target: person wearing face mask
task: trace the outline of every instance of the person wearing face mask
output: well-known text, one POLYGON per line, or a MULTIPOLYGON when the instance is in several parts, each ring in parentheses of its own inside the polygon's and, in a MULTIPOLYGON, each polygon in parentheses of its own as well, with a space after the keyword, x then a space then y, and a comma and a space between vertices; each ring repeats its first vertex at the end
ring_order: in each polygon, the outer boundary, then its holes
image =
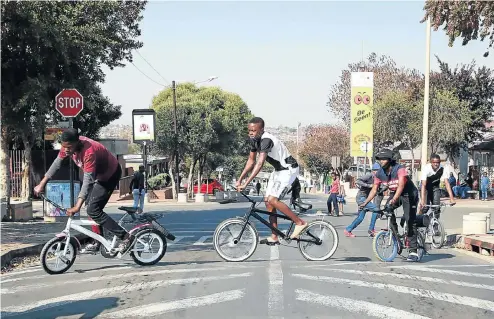
MULTIPOLYGON (((117 222, 107 215, 103 210, 120 180, 122 170, 115 156, 106 148, 101 144, 84 136, 80 136, 76 129, 71 128, 63 132, 61 136, 62 147, 59 152, 58 156, 52 164, 42 180, 34 189, 36 194, 43 192, 47 182, 60 168, 64 160, 68 159, 72 159, 76 165, 82 169, 84 173, 83 182, 75 206, 66 210, 68 217, 80 211, 84 202, 87 201, 87 215, 98 224, 112 233, 122 240, 119 246, 120 253, 125 254, 129 250, 135 240, 135 236, 129 234, 127 230, 117 224, 117 222)), ((99 233, 97 228, 92 230, 99 233)))
MULTIPOLYGON (((303 230, 307 227, 307 223, 301 219, 284 203, 280 199, 287 193, 299 174, 299 167, 297 162, 292 156, 283 142, 273 135, 264 131, 264 119, 255 116, 248 124, 248 129, 250 141, 250 153, 244 169, 239 178, 236 184, 238 191, 244 190, 258 174, 266 161, 274 167, 274 171, 271 174, 265 192, 265 200, 267 211, 275 214, 276 210, 280 211, 291 219, 296 225, 291 238, 297 238, 303 230), (251 170, 251 174, 242 185, 242 181, 251 170), (259 156, 256 163, 256 159, 258 152, 259 156)), ((273 231, 272 236, 260 241, 261 244, 274 245, 279 244, 278 236, 273 231)), ((277 217, 270 214, 269 219, 272 226, 277 227, 277 217)))
MULTIPOLYGON (((419 259, 417 252, 417 229, 415 221, 417 211, 418 199, 418 190, 409 177, 405 168, 395 161, 392 150, 384 149, 375 156, 381 167, 375 175, 373 186, 367 198, 359 207, 362 210, 371 202, 376 195, 381 184, 387 185, 390 191, 390 195, 387 204, 396 209, 403 204, 404 218, 407 222, 406 234, 409 241, 409 253, 407 261, 417 262, 419 259)), ((391 219, 392 226, 398 229, 395 217, 391 219)))

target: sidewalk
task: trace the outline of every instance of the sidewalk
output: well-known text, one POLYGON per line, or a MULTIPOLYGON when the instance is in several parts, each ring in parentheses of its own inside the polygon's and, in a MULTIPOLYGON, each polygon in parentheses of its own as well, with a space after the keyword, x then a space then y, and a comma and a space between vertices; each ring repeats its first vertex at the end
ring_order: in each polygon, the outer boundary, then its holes
MULTIPOLYGON (((491 199, 486 201, 482 201, 477 199, 455 199, 456 203, 455 207, 460 207, 483 208, 493 208, 494 210, 494 200, 491 199)), ((355 203, 356 201, 355 196, 346 196, 345 199, 347 203, 355 203)), ((328 194, 320 193, 310 194, 322 197, 327 199, 329 196, 328 194)), ((444 199, 440 199, 443 201, 449 202, 449 198, 442 198, 444 199)), ((383 203, 387 200, 388 196, 384 196, 383 203)))

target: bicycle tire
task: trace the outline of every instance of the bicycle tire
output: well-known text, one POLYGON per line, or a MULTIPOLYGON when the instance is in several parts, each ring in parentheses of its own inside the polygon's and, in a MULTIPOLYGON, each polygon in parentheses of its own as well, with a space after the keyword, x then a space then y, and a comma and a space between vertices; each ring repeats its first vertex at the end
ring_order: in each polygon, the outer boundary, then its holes
MULTIPOLYGON (((77 247, 74 243, 75 239, 71 237, 69 244, 73 252, 73 255, 69 262, 65 267, 60 270, 56 271, 52 270, 48 267, 46 257, 47 259, 48 250, 53 244, 57 242, 61 242, 64 246, 66 242, 67 237, 54 237, 45 244, 40 254, 40 258, 43 269, 50 275, 61 274, 67 271, 72 266, 75 261, 77 254, 77 247)), ((64 247, 60 249, 64 249, 64 247)))
POLYGON ((221 249, 219 243, 219 238, 221 232, 226 226, 236 224, 243 226, 246 222, 244 218, 231 218, 225 220, 218 225, 215 230, 213 237, 213 242, 214 248, 217 253, 220 257, 226 261, 233 262, 240 262, 245 260, 251 257, 255 251, 257 247, 259 240, 259 236, 257 231, 255 227, 253 227, 251 223, 248 221, 246 227, 242 236, 243 237, 246 231, 251 232, 254 238, 253 243, 247 254, 243 256, 237 257, 231 257, 226 255, 221 249))
MULTIPOLYGON (((396 237, 391 230, 383 230, 378 233, 378 234, 374 236, 372 245, 374 254, 377 258, 379 260, 383 262, 390 262, 394 260, 398 254, 398 241, 396 237), (378 240, 382 237, 391 234, 392 238, 393 249, 392 253, 389 257, 385 258, 377 251, 377 247, 380 246, 378 240)), ((385 239, 386 241, 389 239, 385 239)))
POLYGON ((434 249, 440 249, 444 245, 445 239, 445 234, 444 227, 442 223, 439 219, 434 218, 429 227, 432 227, 432 233, 433 231, 431 244, 434 249), (436 221, 438 225, 438 229, 440 233, 439 238, 440 236, 440 242, 438 243, 435 242, 434 237, 434 224, 436 221))
MULTIPOLYGON (((136 264, 143 266, 146 266, 153 265, 160 261, 166 253, 167 247, 167 240, 165 235, 159 231, 155 229, 151 228, 146 228, 137 232, 136 236, 135 234, 136 239, 135 243, 136 243, 137 243, 137 239, 141 236, 148 233, 152 233, 158 236, 161 240, 163 245, 160 254, 154 259, 148 262, 145 262, 141 260, 136 256, 136 252, 132 251, 129 254, 136 264)), ((136 246, 134 245, 132 249, 136 246)))
POLYGON ((298 241, 298 247, 300 252, 304 258, 310 261, 323 261, 331 258, 336 251, 338 247, 339 243, 339 237, 337 232, 333 225, 329 222, 320 220, 309 222, 308 226, 305 228, 299 236, 301 237, 309 231, 311 227, 319 225, 323 225, 330 230, 334 237, 334 242, 332 247, 330 251, 325 255, 321 257, 314 257, 309 255, 302 246, 305 242, 298 241))

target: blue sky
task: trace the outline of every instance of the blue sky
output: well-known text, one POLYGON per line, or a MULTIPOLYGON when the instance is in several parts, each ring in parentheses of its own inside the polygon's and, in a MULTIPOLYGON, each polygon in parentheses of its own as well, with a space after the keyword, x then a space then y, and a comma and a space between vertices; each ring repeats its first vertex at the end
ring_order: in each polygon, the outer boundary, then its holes
MULTIPOLYGON (((270 2, 258 1, 242 2, 176 1, 150 1, 144 13, 144 18, 141 24, 143 48, 138 51, 166 80, 161 77, 136 53, 133 63, 149 77, 163 85, 169 85, 173 79, 179 82, 204 80, 211 76, 218 76, 217 80, 203 85, 215 85, 238 94, 244 99, 255 115, 263 117, 268 126, 295 126, 299 121, 304 125, 334 121, 326 106, 329 88, 336 83, 342 70, 350 63, 360 61, 362 54, 362 41, 365 56, 372 52, 393 57, 398 64, 423 71, 425 67, 425 23, 419 23, 423 15, 423 1, 353 1, 303 2, 281 1, 270 2)), ((114 123, 131 124, 132 109, 149 107, 151 100, 163 87, 147 78, 130 63, 124 68, 106 70, 106 82, 102 85, 103 93, 109 97, 113 103, 122 105, 123 116, 114 123)), ((487 47, 487 42, 474 41, 463 47, 458 39, 453 48, 448 47, 448 37, 440 30, 431 34, 431 68, 437 68, 434 54, 451 64, 467 63, 474 59, 479 63, 494 68, 494 59, 481 56, 487 47)))

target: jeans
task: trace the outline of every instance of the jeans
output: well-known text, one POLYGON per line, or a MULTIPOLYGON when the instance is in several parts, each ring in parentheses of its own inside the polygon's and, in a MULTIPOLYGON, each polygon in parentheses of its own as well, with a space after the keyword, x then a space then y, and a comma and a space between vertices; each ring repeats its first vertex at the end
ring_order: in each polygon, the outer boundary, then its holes
MULTIPOLYGON (((359 211, 359 215, 357 217, 346 229, 349 233, 350 232, 354 229, 362 222, 365 217, 367 210, 372 211, 378 210, 374 203, 370 202, 365 206, 365 208, 359 211)), ((373 231, 375 227, 375 225, 378 215, 376 212, 373 212, 370 224, 369 225, 369 231, 373 231)), ((357 204, 359 205, 366 201, 366 197, 361 197, 357 199, 357 204)))
POLYGON ((138 206, 143 212, 144 208, 144 198, 146 193, 146 189, 142 189, 140 195, 139 193, 139 189, 133 189, 133 193, 134 203, 133 207, 137 208, 138 206), (140 205, 140 206, 137 205, 141 204, 140 205))
POLYGON ((335 215, 339 215, 339 210, 337 198, 338 193, 331 193, 327 201, 328 213, 331 214, 332 212, 332 205, 334 206, 335 214, 335 215))
MULTIPOLYGON (((426 196, 426 205, 440 205, 441 194, 441 190, 437 187, 432 189, 427 189, 426 196)), ((439 218, 439 207, 432 208, 435 218, 439 218)), ((424 208, 424 212, 428 210, 424 208)))
POLYGON ((485 200, 487 199, 487 185, 481 185, 481 198, 485 200))
POLYGON ((114 220, 106 214, 103 210, 109 200, 119 181, 121 176, 121 168, 119 164, 116 171, 108 181, 99 181, 94 184, 93 188, 87 208, 87 215, 98 224, 115 235, 120 239, 124 239, 127 233, 127 231, 123 228, 114 220))
POLYGON ((467 192, 471 190, 471 188, 467 186, 454 186, 453 188, 453 192, 456 197, 460 197, 463 199, 465 199, 467 194, 467 192))

